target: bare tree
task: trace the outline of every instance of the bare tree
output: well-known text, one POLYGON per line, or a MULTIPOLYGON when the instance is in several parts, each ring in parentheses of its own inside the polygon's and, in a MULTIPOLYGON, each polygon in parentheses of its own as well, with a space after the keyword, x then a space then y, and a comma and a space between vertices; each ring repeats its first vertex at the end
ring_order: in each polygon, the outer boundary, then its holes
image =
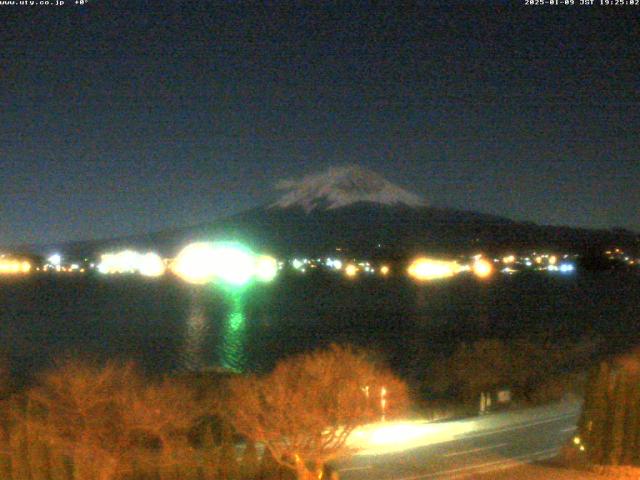
POLYGON ((171 459, 185 463, 189 457, 177 453, 188 449, 186 438, 189 429, 204 412, 206 408, 186 386, 165 381, 159 384, 146 385, 132 364, 119 364, 112 361, 102 368, 75 362, 66 362, 56 369, 44 375, 39 385, 29 392, 28 397, 30 415, 26 420, 33 427, 38 429, 51 448, 71 458, 79 478, 95 478, 99 480, 110 480, 123 473, 131 470, 133 464, 166 462, 171 459))
POLYGON ((295 471, 300 480, 319 478, 326 462, 350 453, 345 442, 356 427, 403 411, 408 403, 407 386, 387 370, 372 363, 364 353, 334 345, 326 350, 291 357, 280 362, 270 374, 260 377, 254 376, 233 378, 230 382, 230 397, 227 411, 230 421, 237 431, 253 441, 263 443, 279 463, 295 471))

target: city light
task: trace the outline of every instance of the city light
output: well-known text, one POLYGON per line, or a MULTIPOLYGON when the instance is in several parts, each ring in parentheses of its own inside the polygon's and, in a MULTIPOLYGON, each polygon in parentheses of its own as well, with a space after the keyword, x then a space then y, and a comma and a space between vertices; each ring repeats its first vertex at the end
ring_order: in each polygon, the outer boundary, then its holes
POLYGON ((135 270, 135 266, 137 262, 137 254, 130 250, 126 250, 116 253, 109 253, 101 255, 101 261, 98 266, 98 271, 105 274, 124 273, 133 273, 135 270))
POLYGON ((348 264, 345 268, 345 272, 346 276, 350 278, 354 278, 357 275, 358 271, 358 267, 352 264, 348 264))
MULTIPOLYGON (((268 255, 257 255, 241 244, 233 242, 196 242, 183 249, 174 260, 163 259, 154 252, 142 253, 131 250, 107 253, 101 256, 101 260, 94 263, 88 258, 84 258, 87 267, 106 274, 138 274, 150 277, 162 276, 168 268, 185 281, 196 284, 217 283, 232 286, 242 286, 254 280, 265 282, 273 280, 285 265, 289 265, 298 272, 305 273, 313 269, 322 269, 335 272, 342 271, 349 278, 378 273, 383 277, 389 276, 392 270, 388 262, 375 265, 366 258, 351 258, 348 264, 333 256, 311 258, 299 257, 278 260, 268 255)), ((416 258, 407 269, 409 275, 417 281, 427 281, 451 277, 463 272, 469 271, 479 278, 488 278, 496 272, 511 274, 530 269, 568 274, 576 271, 575 260, 578 255, 541 253, 533 252, 518 255, 510 253, 488 257, 483 252, 466 257, 467 262, 463 264, 464 256, 455 261, 422 257, 416 258)), ((79 263, 67 263, 61 251, 52 254, 39 266, 28 267, 14 263, 15 257, 0 256, 4 263, 0 268, 0 273, 24 273, 31 270, 65 272, 84 272, 85 268, 79 263)), ((638 262, 627 255, 625 264, 632 265, 638 262)), ((610 252, 615 255, 623 255, 614 251, 610 252)))
POLYGON ((327 258, 325 263, 327 267, 332 268, 336 270, 341 270, 342 268, 342 261, 338 259, 327 258))
POLYGON ((138 269, 141 275, 151 277, 157 277, 162 276, 165 272, 166 268, 161 258, 157 253, 149 252, 144 255, 140 255, 138 261, 138 269))
POLYGON ((55 267, 59 267, 61 265, 62 257, 60 254, 52 254, 47 260, 48 263, 55 267))
POLYGON ((32 267, 31 263, 25 260, 6 258, 0 258, 0 274, 24 274, 29 273, 32 267))
MULTIPOLYGON (((218 243, 199 242, 188 245, 180 252, 174 261, 171 268, 174 273, 187 282, 195 284, 203 284, 214 282, 234 287, 242 286, 255 279, 266 282, 274 279, 279 269, 278 261, 273 257, 266 255, 257 256, 247 248, 235 243, 218 243)), ((292 264, 301 268, 307 262, 294 259, 292 264)))
POLYGON ((568 263, 563 263, 558 266, 560 273, 570 273, 574 272, 575 268, 576 267, 572 264, 568 263))
POLYGON ((213 255, 214 275, 215 279, 232 286, 240 286, 249 282, 253 276, 255 271, 255 258, 252 252, 236 244, 213 244, 213 255))
POLYGON ((176 275, 188 283, 197 284, 204 284, 213 281, 216 274, 216 253, 211 243, 197 242, 189 245, 182 250, 175 259, 171 268, 176 275))
POLYGON ((409 275, 415 279, 421 281, 426 281, 451 277, 455 275, 461 271, 461 267, 457 262, 437 260, 424 257, 420 257, 413 261, 409 267, 408 270, 409 275))
POLYGON ((493 268, 492 264, 488 261, 481 258, 475 260, 473 265, 472 270, 475 275, 480 278, 486 278, 490 276, 493 272, 493 268))
POLYGON ((276 259, 270 256, 262 255, 257 258, 255 266, 255 274, 257 279, 261 281, 267 282, 273 280, 277 274, 278 269, 278 265, 276 259))
MULTIPOLYGON (((146 276, 156 277, 164 274, 165 268, 161 259, 157 254, 150 252, 143 255, 138 252, 131 250, 124 250, 119 252, 103 254, 97 268, 100 273, 107 274, 139 273, 146 276)), ((79 270, 79 265, 75 264, 75 269, 73 265, 66 271, 79 270)))

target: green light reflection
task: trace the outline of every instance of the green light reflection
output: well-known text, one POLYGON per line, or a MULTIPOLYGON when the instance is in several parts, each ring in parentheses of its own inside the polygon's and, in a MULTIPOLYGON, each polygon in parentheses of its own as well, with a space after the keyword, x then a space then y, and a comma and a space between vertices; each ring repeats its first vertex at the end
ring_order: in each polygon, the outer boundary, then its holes
POLYGON ((228 290, 227 297, 232 304, 223 329, 221 356, 220 362, 222 367, 239 372, 242 372, 246 366, 246 351, 245 353, 246 329, 245 302, 244 289, 239 289, 235 290, 228 290))

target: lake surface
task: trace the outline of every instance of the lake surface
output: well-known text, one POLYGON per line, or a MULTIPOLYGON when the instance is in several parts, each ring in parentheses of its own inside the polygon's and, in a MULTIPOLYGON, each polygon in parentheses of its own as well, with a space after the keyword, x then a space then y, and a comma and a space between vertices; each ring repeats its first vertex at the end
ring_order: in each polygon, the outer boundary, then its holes
POLYGON ((0 350, 17 374, 28 375, 50 367, 55 358, 67 355, 84 355, 99 359, 115 358, 136 360, 147 372, 156 373, 221 366, 244 370, 269 369, 278 358, 333 342, 350 343, 382 350, 400 371, 411 368, 411 353, 425 348, 435 352, 450 352, 459 342, 491 337, 508 338, 538 334, 552 338, 577 338, 583 334, 603 336, 612 350, 636 344, 640 337, 640 275, 636 272, 602 272, 562 276, 532 273, 496 277, 484 282, 462 277, 419 286, 404 278, 385 279, 369 277, 352 280, 324 274, 283 276, 270 284, 257 284, 243 290, 227 291, 211 286, 190 286, 172 278, 152 279, 122 276, 38 276, 0 279, 0 350))

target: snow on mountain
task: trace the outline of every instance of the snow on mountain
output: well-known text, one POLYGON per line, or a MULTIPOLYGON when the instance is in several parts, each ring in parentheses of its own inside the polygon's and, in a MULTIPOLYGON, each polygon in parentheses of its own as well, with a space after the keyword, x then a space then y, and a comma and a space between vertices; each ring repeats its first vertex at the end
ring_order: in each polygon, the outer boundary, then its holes
POLYGON ((281 208, 302 207, 307 213, 317 208, 335 209, 359 202, 370 202, 388 205, 402 204, 413 207, 424 206, 425 202, 419 196, 407 191, 388 181, 378 174, 357 166, 346 166, 342 167, 334 167, 323 173, 308 175, 299 180, 284 180, 277 183, 276 188, 285 192, 283 196, 271 206, 281 208))

